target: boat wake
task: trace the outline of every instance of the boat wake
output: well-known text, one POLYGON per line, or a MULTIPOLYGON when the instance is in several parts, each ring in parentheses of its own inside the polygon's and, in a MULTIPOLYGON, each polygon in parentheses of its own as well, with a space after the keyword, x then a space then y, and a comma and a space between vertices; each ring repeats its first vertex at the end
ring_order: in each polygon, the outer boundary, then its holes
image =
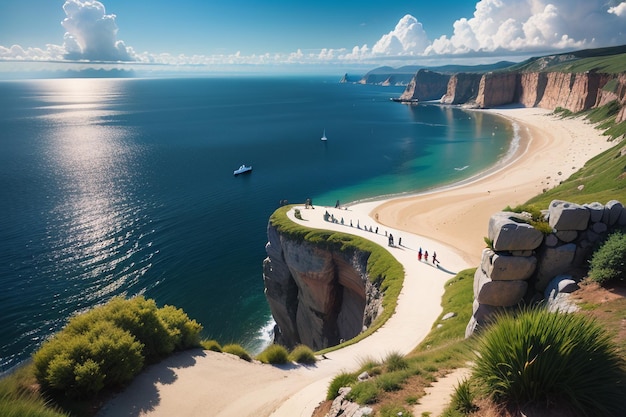
POLYGON ((468 168, 470 166, 468 165, 461 167, 455 167, 454 170, 458 171, 462 171, 468 168))

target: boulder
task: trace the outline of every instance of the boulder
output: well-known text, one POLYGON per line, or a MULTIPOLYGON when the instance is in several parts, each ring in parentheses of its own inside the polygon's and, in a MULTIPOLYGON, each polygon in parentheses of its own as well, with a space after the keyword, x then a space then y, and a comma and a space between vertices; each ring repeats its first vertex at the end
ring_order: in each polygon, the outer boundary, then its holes
POLYGON ((496 307, 506 307, 518 304, 523 298, 526 293, 528 286, 527 282, 519 280, 513 281, 494 281, 488 278, 480 281, 480 284, 478 288, 478 295, 475 299, 481 304, 485 304, 496 307))
POLYGON ((538 291, 544 291, 550 280, 555 276, 567 272, 572 265, 576 252, 577 246, 572 243, 570 243, 552 248, 546 248, 539 257, 539 261, 537 267, 537 281, 535 286, 538 291))
POLYGON ((556 231, 555 234, 558 239, 563 242, 568 243, 573 242, 578 236, 578 232, 574 230, 565 230, 561 231, 556 231))
POLYGON ((535 270, 537 260, 535 256, 523 257, 506 255, 489 251, 483 251, 483 261, 481 266, 486 274, 493 280, 525 280, 529 278, 535 270))
POLYGON ((556 275, 548 284, 544 292, 544 299, 555 298, 558 294, 565 293, 570 293, 578 289, 578 285, 571 275, 556 275))
POLYGON ((596 223, 601 221, 605 210, 605 206, 602 204, 598 202, 594 202, 592 203, 583 205, 589 210, 590 214, 590 220, 592 223, 596 223))
POLYGON ((600 223, 596 223, 591 226, 591 229, 593 233, 600 234, 604 233, 608 230, 608 226, 604 223, 602 222, 598 222, 600 223))
POLYGON ((554 247, 558 245, 559 244, 559 240, 555 233, 551 233, 545 237, 545 246, 550 247, 554 247))
POLYGON ((605 206, 606 209, 603 218, 603 223, 605 223, 609 226, 615 225, 618 221, 622 213, 623 207, 622 203, 616 200, 610 200, 605 206))
POLYGON ((500 212, 491 216, 489 223, 488 236, 493 242, 494 251, 534 250, 543 242, 543 234, 539 231, 527 223, 527 219, 523 216, 515 213, 507 212, 500 212))
POLYGON ((618 225, 623 226, 625 226, 626 224, 626 208, 625 206, 622 210, 622 212, 618 220, 618 225))
POLYGON ((588 226, 590 216, 590 212, 586 207, 573 203, 558 200, 554 200, 550 203, 549 212, 549 225, 553 228, 559 230, 585 230, 588 226))

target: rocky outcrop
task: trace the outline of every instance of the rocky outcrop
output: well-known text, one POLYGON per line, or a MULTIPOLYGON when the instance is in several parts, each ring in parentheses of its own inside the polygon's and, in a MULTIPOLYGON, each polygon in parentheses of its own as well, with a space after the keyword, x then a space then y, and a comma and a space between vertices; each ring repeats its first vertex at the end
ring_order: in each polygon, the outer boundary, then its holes
POLYGON ((619 201, 613 200, 604 205, 600 203, 581 205, 558 200, 553 200, 544 216, 552 230, 547 236, 532 227, 528 215, 506 212, 500 212, 492 215, 489 222, 488 237, 493 244, 493 248, 483 250, 481 262, 474 275, 474 295, 473 314, 466 330, 466 336, 470 336, 477 329, 489 323, 497 312, 515 307, 531 300, 554 298, 553 292, 565 293, 574 286, 575 282, 554 279, 568 273, 574 277, 576 271, 586 263, 592 253, 593 246, 609 233, 617 228, 626 226, 626 209, 619 201))
POLYGON ((444 74, 422 69, 417 72, 408 85, 398 101, 409 102, 435 100, 441 99, 446 93, 448 87, 448 83, 451 76, 448 74, 444 74))
POLYGON ((377 286, 371 282, 366 272, 367 263, 370 253, 354 249, 335 250, 282 234, 270 223, 268 227, 268 242, 266 246, 267 257, 263 264, 263 277, 266 297, 276 323, 275 332, 275 342, 290 348, 302 343, 316 350, 335 345, 352 338, 369 326, 378 316, 382 308, 382 296, 377 286))

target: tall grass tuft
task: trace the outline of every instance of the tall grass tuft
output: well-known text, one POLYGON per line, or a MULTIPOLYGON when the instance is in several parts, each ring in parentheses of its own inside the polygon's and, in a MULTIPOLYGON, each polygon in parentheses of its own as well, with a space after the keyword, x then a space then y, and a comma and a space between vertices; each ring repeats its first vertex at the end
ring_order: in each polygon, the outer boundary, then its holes
POLYGON ((386 365, 388 371, 391 372, 407 369, 410 366, 404 355, 398 352, 390 352, 386 357, 384 361, 386 365))
POLYGON ((222 352, 227 353, 229 353, 237 356, 246 361, 251 362, 252 360, 251 356, 249 354, 241 345, 237 344, 228 344, 222 347, 222 352))
POLYGON ((556 403, 567 404, 580 415, 619 415, 626 387, 624 379, 626 369, 615 345, 607 332, 594 321, 582 315, 576 314, 551 313, 540 308, 523 311, 517 317, 501 315, 495 324, 485 332, 478 344, 474 373, 475 378, 495 401, 514 405, 533 404, 540 407, 556 403))
POLYGON ((285 364, 289 362, 289 353, 285 347, 281 345, 277 344, 271 344, 264 349, 259 355, 257 355, 256 359, 264 363, 273 364, 285 364))
POLYGON ((314 352, 308 346, 304 345, 297 345, 292 351, 289 356, 291 360, 297 363, 309 365, 316 363, 317 359, 314 352))
POLYGON ((333 378, 327 390, 326 400, 334 400, 339 394, 339 388, 350 386, 357 382, 357 376, 352 373, 342 372, 333 378))
POLYGON ((471 388, 469 381, 465 379, 456 386, 451 400, 451 404, 454 409, 464 414, 468 414, 478 409, 474 403, 475 395, 471 388))

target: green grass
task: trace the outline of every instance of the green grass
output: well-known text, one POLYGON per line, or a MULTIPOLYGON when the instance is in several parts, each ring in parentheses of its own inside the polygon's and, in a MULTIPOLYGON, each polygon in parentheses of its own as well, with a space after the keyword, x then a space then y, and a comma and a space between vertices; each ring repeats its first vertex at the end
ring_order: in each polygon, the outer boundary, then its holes
POLYGON ((626 367, 609 333, 595 322, 580 314, 552 313, 543 308, 533 308, 516 315, 502 315, 485 332, 478 343, 473 376, 483 389, 485 394, 497 402, 515 406, 521 406, 529 403, 547 407, 555 403, 569 406, 580 415, 619 415, 624 405, 624 393, 626 389, 626 367))
POLYGON ((624 144, 620 143, 591 159, 581 168, 557 187, 531 198, 527 203, 542 207, 549 207, 550 202, 555 199, 568 201, 580 204, 590 203, 596 201, 605 203, 611 200, 626 202, 626 157, 620 155, 620 151, 624 144), (582 185, 582 189, 578 189, 582 185))
POLYGON ((242 346, 238 344, 232 343, 233 344, 228 344, 222 347, 222 352, 227 353, 235 355, 246 361, 251 362, 252 360, 251 356, 249 354, 242 346))

